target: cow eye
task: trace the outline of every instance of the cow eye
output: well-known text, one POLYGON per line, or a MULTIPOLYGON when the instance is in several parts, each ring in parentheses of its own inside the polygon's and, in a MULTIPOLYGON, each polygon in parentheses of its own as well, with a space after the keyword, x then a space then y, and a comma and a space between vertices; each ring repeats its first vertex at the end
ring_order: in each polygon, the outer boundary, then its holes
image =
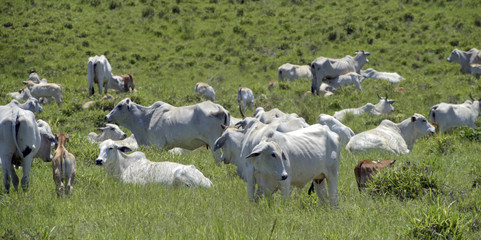
POLYGON ((425 123, 426 121, 427 120, 423 119, 422 122, 425 123))
POLYGON ((270 155, 275 158, 277 156, 273 153, 270 155))
POLYGON ((113 150, 113 148, 111 147, 109 147, 108 150, 113 150))

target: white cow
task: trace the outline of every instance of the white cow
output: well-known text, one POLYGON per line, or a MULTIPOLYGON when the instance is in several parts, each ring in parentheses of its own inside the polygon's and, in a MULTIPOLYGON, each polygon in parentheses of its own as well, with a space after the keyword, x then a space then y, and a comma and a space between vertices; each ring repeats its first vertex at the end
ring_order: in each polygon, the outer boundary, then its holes
POLYGON ((318 122, 319 124, 328 126, 330 130, 336 133, 340 136, 342 144, 347 143, 351 137, 353 137, 355 134, 352 129, 351 129, 343 124, 338 120, 331 116, 326 114, 320 114, 318 118, 318 122))
MULTIPOLYGON (((326 88, 324 89, 333 92, 340 88, 344 86, 350 85, 354 85, 358 90, 362 90, 361 86, 361 82, 362 82, 364 77, 358 73, 352 72, 351 73, 347 73, 334 78, 327 78, 325 81, 327 85, 331 87, 331 89, 326 88)), ((322 88, 322 83, 321 85, 321 90, 322 88)))
POLYGON ((35 154, 34 158, 40 158, 45 162, 51 162, 51 161, 53 157, 51 153, 52 149, 53 148, 55 143, 57 142, 48 123, 40 119, 39 118, 36 122, 40 133, 41 141, 40 146, 36 154, 35 154))
POLYGON ((301 78, 307 78, 310 80, 312 79, 312 75, 311 70, 309 65, 294 65, 289 63, 285 63, 278 68, 278 81, 281 82, 287 79, 291 82, 297 80, 301 78))
POLYGON ((481 53, 478 49, 474 48, 473 48, 468 51, 467 52, 456 49, 453 50, 447 60, 449 62, 453 62, 457 63, 461 65, 461 71, 462 73, 471 74, 471 64, 481 64, 481 53))
POLYGON ((214 184, 192 165, 184 165, 172 162, 153 162, 148 160, 143 152, 135 152, 128 155, 123 153, 131 150, 118 144, 111 140, 106 140, 99 146, 100 152, 96 162, 97 165, 103 165, 109 174, 119 177, 123 183, 129 183, 143 184, 148 183, 159 183, 171 186, 181 186, 194 187, 196 186, 209 188, 214 184))
POLYGON ((111 124, 107 123, 105 127, 98 128, 97 130, 102 132, 98 134, 94 132, 90 132, 87 136, 91 143, 100 142, 101 142, 108 139, 117 140, 122 140, 126 138, 127 134, 120 129, 116 124, 111 124))
POLYGON ((314 186, 320 200, 325 200, 326 197, 325 180, 327 180, 329 196, 331 207, 335 207, 337 203, 337 196, 338 174, 341 147, 339 136, 333 132, 326 126, 315 124, 308 127, 286 133, 275 131, 257 133, 257 129, 253 129, 246 135, 242 149, 242 158, 245 159, 248 195, 250 200, 256 200, 257 196, 255 193, 256 184, 258 189, 257 194, 262 193, 268 197, 280 188, 283 196, 286 201, 290 194, 290 186, 301 188, 314 180, 314 186))
POLYGON ((257 119, 261 122, 267 124, 279 124, 277 130, 282 132, 286 132, 303 128, 310 126, 303 118, 294 113, 288 114, 281 111, 277 108, 272 109, 266 112, 263 107, 257 107, 254 113, 253 117, 257 119))
POLYGON ((347 114, 351 114, 355 116, 359 116, 368 113, 376 116, 383 115, 387 114, 394 111, 394 107, 392 105, 395 101, 396 100, 388 99, 388 96, 384 97, 379 97, 379 94, 378 96, 380 100, 376 105, 371 104, 373 103, 368 103, 363 106, 358 108, 354 108, 344 109, 340 111, 336 111, 333 117, 342 122, 347 114))
POLYGON ((350 152, 374 150, 383 150, 391 152, 395 154, 407 154, 412 150, 414 142, 418 139, 428 134, 432 134, 435 132, 435 128, 427 121, 425 117, 416 113, 413 116, 397 124, 389 120, 383 120, 379 126, 373 129, 359 133, 352 137, 346 146, 346 150, 350 152))
POLYGON ((114 76, 112 72, 112 68, 109 62, 105 56, 102 55, 100 56, 89 57, 87 66, 89 89, 89 95, 94 94, 94 83, 98 83, 99 93, 102 93, 102 88, 105 87, 105 94, 107 94, 108 88, 114 89, 120 91, 126 91, 128 87, 124 86, 125 82, 122 76, 114 76))
POLYGON ((37 113, 41 113, 43 110, 44 109, 40 106, 39 101, 35 98, 29 98, 26 102, 22 104, 16 100, 12 100, 7 106, 16 106, 22 109, 31 111, 32 112, 37 113))
POLYGON ((379 72, 371 68, 366 69, 368 70, 362 70, 360 71, 362 76, 365 78, 379 79, 386 80, 392 83, 398 83, 401 81, 405 80, 405 78, 404 78, 397 73, 396 72, 392 73, 388 72, 379 72))
POLYGON ((215 92, 213 88, 214 87, 212 87, 206 83, 202 82, 198 82, 195 87, 195 92, 199 94, 199 95, 207 100, 213 101, 214 103, 215 99, 215 92))
POLYGON ((429 121, 433 122, 437 124, 441 132, 445 132, 455 127, 462 126, 468 126, 472 128, 476 128, 475 122, 480 114, 481 110, 480 99, 473 99, 473 101, 468 100, 461 104, 456 104, 442 103, 435 105, 430 109, 429 116, 429 121))
POLYGON ((47 80, 45 78, 41 79, 40 78, 36 72, 32 72, 29 76, 27 80, 30 80, 38 84, 41 83, 47 83, 47 80))
POLYGON ((44 83, 37 84, 30 80, 26 80, 28 81, 23 81, 24 84, 26 84, 28 88, 25 88, 20 91, 25 91, 25 94, 27 94, 27 96, 31 96, 37 99, 39 99, 43 97, 48 99, 52 97, 56 100, 57 104, 60 106, 63 100, 62 90, 62 86, 59 84, 52 83, 48 83, 44 84, 44 83))
MULTIPOLYGON (((214 146, 215 140, 222 134, 223 130, 222 125, 228 125, 230 121, 230 114, 221 106, 210 101, 203 102, 195 105, 180 107, 176 107, 164 102, 159 101, 148 107, 139 105, 126 98, 117 104, 115 107, 104 119, 108 122, 114 122, 129 129, 136 137, 138 144, 143 145, 154 145, 163 148, 169 149, 175 147, 180 147, 185 149, 192 150, 205 145, 214 146)), ((220 155, 213 152, 216 161, 220 162, 220 155)))
POLYGON ((29 185, 29 175, 33 160, 33 156, 37 153, 41 140, 39 130, 36 123, 34 114, 30 111, 13 106, 11 107, 4 107, 0 108, 0 159, 2 166, 4 177, 4 185, 8 194, 10 187, 10 182, 12 182, 15 189, 18 190, 19 180, 14 169, 14 165, 18 166, 22 166, 23 174, 21 181, 22 188, 26 191, 29 185))
POLYGON ((255 106, 254 101, 254 95, 251 89, 244 87, 240 87, 238 90, 237 102, 238 102, 240 112, 243 118, 245 117, 243 112, 241 107, 248 108, 255 106))
POLYGON ((341 75, 351 72, 360 73, 360 69, 368 62, 367 56, 371 54, 362 50, 357 52, 356 50, 354 58, 348 55, 343 58, 339 59, 332 59, 324 57, 319 57, 314 60, 310 65, 313 76, 312 81, 311 92, 314 93, 319 94, 320 85, 324 78, 335 78, 341 75))

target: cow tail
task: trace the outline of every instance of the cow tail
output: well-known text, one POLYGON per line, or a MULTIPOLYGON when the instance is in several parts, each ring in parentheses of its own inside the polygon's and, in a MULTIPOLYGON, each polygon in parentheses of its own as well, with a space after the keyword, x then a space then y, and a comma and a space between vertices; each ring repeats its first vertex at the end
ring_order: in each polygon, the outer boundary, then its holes
POLYGON ((282 71, 280 68, 278 71, 278 80, 280 83, 283 79, 282 78, 282 71))
POLYGON ((309 195, 313 194, 311 193, 315 191, 314 186, 314 182, 311 182, 310 188, 308 190, 308 195, 309 195))
POLYGON ((361 172, 362 162, 361 162, 355 167, 354 171, 357 184, 359 190, 360 192, 362 188, 361 187, 361 182, 360 184, 361 178, 360 180, 361 176, 361 172))
POLYGON ((29 146, 26 146, 26 147, 23 151, 18 144, 18 133, 20 126, 21 123, 19 119, 21 117, 20 116, 17 109, 12 109, 12 115, 13 119, 12 124, 12 131, 15 145, 21 157, 22 158, 23 158, 32 152, 33 148, 29 146))
POLYGON ((132 76, 129 72, 128 76, 129 75, 131 81, 130 82, 130 86, 132 91, 134 91, 134 87, 135 83, 134 85, 134 79, 133 74, 132 76))
POLYGON ((438 106, 436 105, 432 107, 431 108, 429 114, 429 121, 434 122, 436 122, 436 118, 435 120, 436 115, 436 111, 438 106))
POLYGON ((95 90, 94 91, 94 87, 96 80, 96 76, 95 69, 96 64, 92 62, 89 61, 88 66, 88 72, 89 72, 94 76, 90 76, 92 77, 92 79, 88 79, 89 81, 89 94, 92 95, 94 94, 95 90))

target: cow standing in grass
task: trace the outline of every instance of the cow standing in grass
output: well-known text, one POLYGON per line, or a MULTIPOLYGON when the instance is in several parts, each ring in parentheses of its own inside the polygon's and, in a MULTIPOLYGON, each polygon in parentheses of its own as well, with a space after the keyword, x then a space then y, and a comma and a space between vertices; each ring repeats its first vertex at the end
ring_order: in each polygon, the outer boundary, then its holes
POLYGON ((76 173, 76 163, 75 158, 73 154, 69 153, 65 147, 65 144, 69 141, 69 137, 63 133, 56 134, 57 145, 54 156, 52 160, 53 179, 56 185, 56 190, 57 196, 61 196, 62 194, 66 194, 71 195, 73 191, 74 180, 76 173))

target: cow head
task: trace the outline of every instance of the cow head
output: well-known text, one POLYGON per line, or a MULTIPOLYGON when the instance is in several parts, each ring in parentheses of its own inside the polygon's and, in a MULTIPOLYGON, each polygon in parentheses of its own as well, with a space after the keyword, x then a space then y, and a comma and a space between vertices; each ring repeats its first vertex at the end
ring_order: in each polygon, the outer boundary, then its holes
POLYGON ((26 107, 33 112, 41 113, 43 110, 43 109, 40 105, 38 100, 35 98, 31 97, 27 102, 25 102, 26 107))
POLYGON ((127 134, 122 131, 117 125, 113 124, 109 124, 107 123, 105 127, 99 128, 98 129, 103 137, 103 139, 122 140, 126 138, 127 136, 127 134))
POLYGON ((411 122, 413 125, 415 133, 413 134, 416 136, 418 136, 418 138, 422 137, 428 134, 434 134, 435 132, 435 127, 428 122, 425 117, 419 114, 415 113, 411 118, 411 122))
POLYGON ((114 122, 116 123, 121 122, 129 115, 128 112, 130 111, 132 104, 135 104, 129 99, 131 98, 126 98, 118 103, 110 113, 105 117, 105 121, 111 123, 109 122, 114 122))
POLYGON ((217 139, 214 145, 214 151, 218 151, 221 147, 222 149, 221 161, 227 164, 232 163, 230 162, 236 163, 240 162, 239 156, 240 156, 241 145, 244 134, 242 130, 232 129, 234 128, 228 128, 222 135, 222 136, 217 139))
POLYGON ((252 163, 254 166, 255 170, 269 176, 271 176, 281 181, 285 180, 289 177, 286 171, 286 165, 288 164, 288 160, 284 152, 282 151, 277 143, 269 141, 263 141, 255 146, 252 151, 247 157, 251 159, 252 163))
POLYGON ((378 93, 377 95, 380 100, 379 103, 375 105, 375 109, 378 113, 383 114, 387 114, 391 112, 394 112, 394 107, 391 105, 396 102, 392 99, 388 99, 388 97, 387 93, 385 97, 380 97, 378 93))
POLYGON ((109 139, 102 142, 99 146, 99 155, 95 161, 96 165, 105 165, 107 166, 114 165, 118 164, 120 156, 120 152, 126 153, 132 151, 131 149, 125 146, 122 146, 116 143, 113 140, 109 139))
POLYGON ((364 63, 368 63, 370 61, 366 57, 370 55, 370 52, 367 52, 363 50, 359 50, 354 53, 355 57, 354 58, 356 59, 361 58, 365 59, 364 62, 364 63))
POLYGON ((451 53, 449 57, 447 59, 448 62, 452 62, 454 61, 456 62, 459 58, 460 60, 461 52, 461 51, 457 49, 454 49, 451 53))

